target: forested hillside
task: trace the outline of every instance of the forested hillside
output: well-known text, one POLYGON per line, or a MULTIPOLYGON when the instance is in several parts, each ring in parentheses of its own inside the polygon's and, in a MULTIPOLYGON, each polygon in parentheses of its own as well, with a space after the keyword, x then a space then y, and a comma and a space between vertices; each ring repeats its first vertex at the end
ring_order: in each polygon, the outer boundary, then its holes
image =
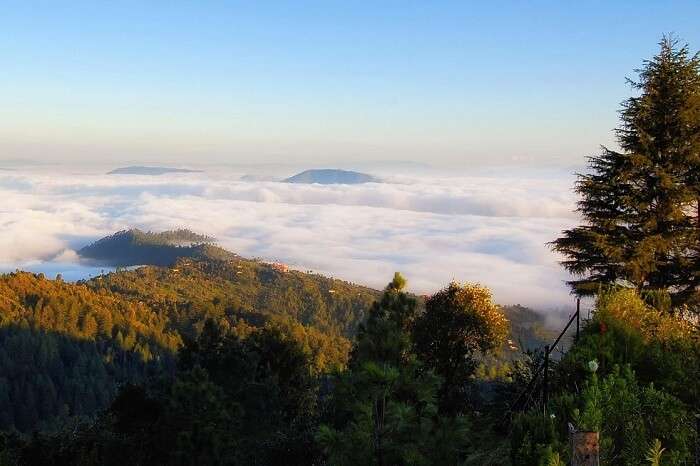
MULTIPOLYGON (((3 384, 0 393, 0 428, 23 431, 55 429, 72 418, 88 418, 110 403, 120 385, 172 373, 175 355, 184 342, 199 338, 207 321, 212 322, 226 334, 244 339, 262 328, 275 329, 298 343, 316 374, 346 367, 353 338, 371 306, 381 296, 377 290, 314 274, 283 270, 274 265, 246 259, 227 253, 228 260, 177 258, 170 267, 149 266, 102 275, 83 283, 73 284, 23 272, 0 276, 0 368, 3 384)), ((505 311, 516 317, 511 343, 504 342, 502 350, 481 361, 481 373, 490 377, 504 377, 520 353, 518 345, 535 345, 547 333, 541 317, 531 311, 516 307, 505 311)))
POLYGON ((167 314, 180 330, 193 334, 202 326, 206 317, 225 322, 225 326, 235 326, 237 322, 261 323, 275 315, 289 316, 301 324, 312 326, 327 333, 351 336, 368 308, 378 295, 376 290, 319 275, 290 270, 284 271, 271 264, 236 257, 227 261, 180 259, 171 267, 161 267, 149 266, 95 278, 86 284, 95 289, 105 289, 146 302, 162 313, 167 314))
POLYGON ((522 305, 504 305, 503 311, 510 323, 510 338, 514 345, 518 346, 522 350, 533 350, 537 348, 541 348, 544 344, 553 340, 557 333, 556 331, 546 325, 546 320, 544 315, 522 305))
POLYGON ((123 267, 137 265, 170 265, 181 257, 187 257, 203 259, 219 259, 223 260, 235 257, 235 255, 213 244, 213 238, 182 229, 162 232, 144 232, 138 229, 131 229, 112 234, 78 250, 78 255, 84 260, 106 266, 123 267))
POLYGON ((275 326, 294 336, 311 356, 315 366, 322 371, 344 366, 347 360, 351 337, 379 292, 373 289, 318 275, 294 271, 283 271, 274 265, 237 257, 228 261, 180 259, 171 267, 148 266, 129 271, 122 271, 95 278, 86 283, 92 289, 109 291, 146 304, 168 320, 173 329, 186 338, 196 338, 207 320, 212 320, 227 331, 240 336, 246 336, 255 328, 275 326))
POLYGON ((24 431, 54 428, 70 417, 92 415, 109 404, 121 383, 142 381, 148 375, 171 372, 175 354, 184 339, 198 337, 207 319, 215 321, 230 333, 244 337, 261 327, 276 328, 299 343, 316 368, 323 371, 344 366, 351 343, 345 336, 351 333, 376 295, 373 290, 314 275, 277 272, 268 265, 242 260, 234 262, 181 260, 175 268, 148 267, 101 276, 85 284, 72 284, 22 272, 0 276, 0 428, 24 431))
MULTIPOLYGON (((71 418, 89 417, 109 404, 121 384, 142 382, 149 376, 167 375, 173 371, 174 356, 185 340, 198 338, 207 320, 215 322, 228 334, 245 338, 259 328, 274 328, 298 343, 316 371, 329 371, 346 365, 350 346, 349 338, 378 294, 375 290, 328 278, 294 271, 283 272, 268 264, 239 258, 221 249, 228 260, 175 258, 173 267, 150 266, 99 276, 86 283, 73 284, 29 273, 20 272, 0 276, 0 428, 24 431, 55 429, 71 418)), ((173 241, 210 239, 188 232, 145 235, 130 231, 128 243, 114 240, 126 236, 121 233, 109 238, 110 247, 122 246, 133 252, 132 246, 161 244, 170 250, 187 251, 187 247, 171 246, 173 241)), ((202 248, 216 248, 207 243, 202 248)))
POLYGON ((53 428, 70 416, 91 416, 111 402, 120 383, 143 381, 146 376, 173 369, 174 355, 182 341, 177 331, 171 327, 166 316, 161 315, 141 303, 123 298, 106 290, 96 291, 82 285, 67 284, 60 280, 48 280, 41 275, 19 272, 0 276, 0 428, 28 431, 38 428, 53 428))

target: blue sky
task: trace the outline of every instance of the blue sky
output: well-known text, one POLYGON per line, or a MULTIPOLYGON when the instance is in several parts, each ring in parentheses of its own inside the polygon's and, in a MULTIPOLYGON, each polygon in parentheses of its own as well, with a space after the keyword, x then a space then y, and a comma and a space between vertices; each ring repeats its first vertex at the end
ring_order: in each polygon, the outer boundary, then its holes
POLYGON ((674 32, 696 50, 700 47, 700 2, 363 2, 98 2, 0 2, 0 160, 23 159, 50 161, 96 160, 188 163, 201 162, 323 162, 385 160, 409 160, 447 166, 523 162, 539 166, 577 165, 600 144, 611 144, 618 103, 631 93, 623 79, 655 52, 661 33, 674 32))

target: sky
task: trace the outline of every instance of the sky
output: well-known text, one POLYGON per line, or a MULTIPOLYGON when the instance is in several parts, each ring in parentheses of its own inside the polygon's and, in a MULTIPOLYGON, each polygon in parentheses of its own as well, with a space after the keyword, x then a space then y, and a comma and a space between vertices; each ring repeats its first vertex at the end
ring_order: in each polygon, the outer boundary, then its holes
POLYGON ((320 1, 316 2, 97 1, 73 2, 1 1, 0 22, 0 166, 19 160, 38 163, 107 162, 178 163, 314 163, 326 165, 378 161, 410 161, 444 167, 521 164, 539 167, 577 166, 601 144, 613 145, 618 105, 631 92, 624 78, 655 52, 662 33, 673 32, 696 49, 700 46, 700 2, 591 1, 583 2, 320 1))

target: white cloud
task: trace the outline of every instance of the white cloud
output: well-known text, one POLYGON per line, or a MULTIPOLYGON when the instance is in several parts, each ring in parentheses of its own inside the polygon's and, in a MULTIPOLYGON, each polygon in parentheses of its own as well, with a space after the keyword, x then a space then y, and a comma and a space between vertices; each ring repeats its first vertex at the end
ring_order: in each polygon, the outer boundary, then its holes
POLYGON ((457 177, 391 177, 388 183, 347 186, 328 186, 239 181, 236 173, 170 175, 162 177, 15 173, 0 177, 0 196, 5 202, 0 208, 0 262, 6 268, 37 260, 67 262, 75 260, 73 249, 101 236, 130 226, 156 230, 181 227, 216 236, 222 245, 245 256, 281 260, 303 270, 312 270, 381 288, 396 270, 403 271, 415 292, 432 292, 452 280, 478 281, 492 288, 499 302, 552 307, 568 302, 568 293, 562 283, 566 276, 545 244, 557 236, 561 229, 576 223, 570 178, 469 176, 457 177))

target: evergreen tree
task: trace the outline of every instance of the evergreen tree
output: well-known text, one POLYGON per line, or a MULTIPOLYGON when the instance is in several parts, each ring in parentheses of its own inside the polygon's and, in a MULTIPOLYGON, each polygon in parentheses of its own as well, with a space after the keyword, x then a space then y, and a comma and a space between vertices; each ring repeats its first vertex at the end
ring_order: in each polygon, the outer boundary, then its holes
POLYGON ((331 406, 331 419, 319 429, 318 441, 325 450, 332 465, 366 464, 379 466, 417 464, 457 464, 466 437, 464 420, 460 417, 440 417, 437 411, 437 402, 441 379, 422 364, 411 349, 410 323, 416 318, 416 300, 404 292, 405 280, 397 273, 393 280, 387 287, 382 298, 371 309, 366 322, 361 326, 347 372, 340 375, 336 381, 331 406))
MULTIPOLYGON (((228 449, 230 461, 198 462, 200 464, 311 464, 316 454, 312 444, 316 415, 317 383, 312 371, 309 358, 299 343, 277 328, 267 327, 257 330, 244 340, 224 333, 212 320, 208 320, 199 339, 188 341, 180 352, 178 364, 180 371, 171 392, 167 397, 172 405, 169 411, 176 413, 194 404, 200 396, 197 392, 198 378, 205 377, 208 383, 221 392, 211 410, 225 410, 229 417, 211 418, 203 426, 211 431, 193 440, 190 449, 208 449, 208 439, 220 437, 217 441, 228 449), (235 443, 237 447, 234 455, 232 447, 235 443)), ((203 430, 191 428, 201 414, 196 411, 185 411, 184 418, 189 421, 171 426, 180 435, 200 435, 203 430)))
POLYGON ((367 320, 359 326, 356 344, 353 348, 350 364, 354 365, 370 360, 383 364, 398 366, 407 360, 411 349, 410 327, 417 314, 417 303, 415 298, 403 291, 406 281, 402 275, 396 272, 392 281, 388 284, 380 300, 375 302, 370 309, 367 320))
POLYGON ((620 125, 616 131, 620 151, 603 148, 602 154, 589 159, 590 173, 579 175, 575 190, 581 197, 577 207, 584 220, 583 225, 564 231, 562 236, 552 243, 554 249, 567 257, 561 264, 578 278, 569 282, 576 294, 583 295, 595 294, 602 285, 614 284, 632 286, 641 291, 665 289, 670 292, 675 305, 687 303, 697 307, 700 275, 700 55, 690 55, 688 45, 679 47, 677 40, 665 36, 660 44, 661 51, 638 71, 639 79, 630 83, 640 94, 627 100, 622 104, 620 125))
POLYGON ((440 376, 445 380, 441 390, 441 409, 444 414, 452 414, 462 411, 466 406, 468 384, 478 365, 478 358, 500 347, 509 332, 508 321, 500 308, 492 302, 490 290, 478 285, 460 285, 453 282, 446 288, 436 293, 426 300, 426 310, 413 324, 413 339, 416 352, 420 358, 440 376))

